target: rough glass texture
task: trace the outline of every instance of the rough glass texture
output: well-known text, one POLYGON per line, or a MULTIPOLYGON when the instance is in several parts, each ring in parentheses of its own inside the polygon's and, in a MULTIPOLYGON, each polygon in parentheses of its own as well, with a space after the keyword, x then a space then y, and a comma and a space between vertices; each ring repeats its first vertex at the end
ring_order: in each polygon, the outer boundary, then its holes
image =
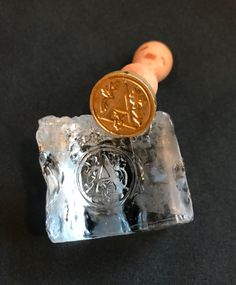
POLYGON ((193 212, 191 199, 185 173, 185 169, 172 123, 168 114, 159 111, 148 133, 139 137, 130 139, 126 138, 115 138, 104 132, 96 123, 91 115, 84 115, 72 118, 66 117, 59 118, 52 116, 42 118, 39 122, 39 128, 36 135, 40 153, 40 163, 47 186, 46 209, 46 227, 48 235, 52 242, 64 242, 105 237, 117 235, 129 234, 139 231, 156 230, 173 225, 190 222, 193 218, 193 212))

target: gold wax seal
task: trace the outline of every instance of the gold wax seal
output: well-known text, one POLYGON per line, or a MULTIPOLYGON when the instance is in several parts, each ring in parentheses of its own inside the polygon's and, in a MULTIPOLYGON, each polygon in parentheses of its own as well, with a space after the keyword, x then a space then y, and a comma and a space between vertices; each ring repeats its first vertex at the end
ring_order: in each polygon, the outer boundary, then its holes
POLYGON ((106 131, 113 135, 121 137, 132 137, 140 135, 147 131, 154 117, 156 110, 156 104, 155 95, 151 87, 144 79, 133 73, 125 71, 116 71, 108 74, 101 78, 95 85, 92 90, 90 98, 90 110, 97 123, 106 131))

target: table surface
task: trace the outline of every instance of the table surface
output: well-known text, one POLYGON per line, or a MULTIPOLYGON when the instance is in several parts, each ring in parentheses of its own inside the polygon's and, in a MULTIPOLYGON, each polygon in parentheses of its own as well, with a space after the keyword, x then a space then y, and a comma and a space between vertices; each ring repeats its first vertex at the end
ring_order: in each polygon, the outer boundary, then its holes
POLYGON ((0 201, 0 284, 236 284, 236 233, 235 196, 236 174, 236 115, 236 80, 236 2, 228 0, 202 1, 89 1, 0 1, 0 121, 1 150, 0 169, 1 176, 0 201), (163 41, 171 47, 174 55, 174 68, 170 76, 158 86, 158 108, 171 114, 184 158, 195 212, 195 222, 161 231, 90 241, 61 244, 52 244, 47 237, 44 227, 45 185, 38 162, 38 153, 35 137, 38 119, 48 114, 73 116, 89 113, 89 96, 91 88, 99 78, 110 71, 117 70, 131 61, 133 51, 143 42, 152 39, 163 41))

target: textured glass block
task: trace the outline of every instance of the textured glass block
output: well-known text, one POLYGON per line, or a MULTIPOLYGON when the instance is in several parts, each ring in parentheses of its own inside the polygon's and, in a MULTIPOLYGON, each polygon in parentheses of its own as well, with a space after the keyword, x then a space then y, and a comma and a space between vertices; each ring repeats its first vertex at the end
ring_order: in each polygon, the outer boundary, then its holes
POLYGON ((42 118, 39 122, 39 128, 36 135, 40 153, 40 163, 47 186, 46 209, 46 227, 48 235, 52 242, 64 242, 135 233, 141 231, 156 230, 173 225, 190 222, 193 218, 193 212, 190 194, 186 178, 184 166, 171 120, 168 114, 158 111, 151 127, 147 134, 134 138, 115 138, 103 131, 96 123, 91 115, 84 115, 72 118, 66 117, 59 118, 52 116, 42 118))

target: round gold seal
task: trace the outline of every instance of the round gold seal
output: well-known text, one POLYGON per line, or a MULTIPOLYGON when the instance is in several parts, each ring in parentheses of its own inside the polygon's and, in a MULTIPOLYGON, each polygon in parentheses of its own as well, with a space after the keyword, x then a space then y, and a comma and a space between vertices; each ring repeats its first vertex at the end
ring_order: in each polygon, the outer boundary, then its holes
POLYGON ((90 109, 93 116, 99 125, 110 134, 121 137, 132 137, 140 135, 147 131, 154 117, 156 109, 156 104, 155 95, 152 89, 144 79, 132 73, 125 71, 116 71, 108 74, 101 78, 95 85, 92 90, 90 98, 90 109))

